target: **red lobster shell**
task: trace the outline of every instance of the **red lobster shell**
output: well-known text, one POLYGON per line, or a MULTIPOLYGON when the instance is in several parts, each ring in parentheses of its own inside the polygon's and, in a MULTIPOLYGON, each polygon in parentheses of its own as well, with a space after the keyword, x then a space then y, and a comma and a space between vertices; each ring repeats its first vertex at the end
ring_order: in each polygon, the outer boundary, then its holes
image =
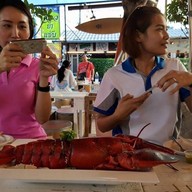
POLYGON ((69 142, 69 141, 54 140, 50 139, 44 140, 40 140, 21 145, 16 147, 9 145, 4 146, 0 153, 0 164, 7 164, 11 163, 18 164, 22 163, 25 164, 30 164, 34 165, 38 167, 46 167, 55 169, 72 167, 78 169, 94 169, 117 170, 148 170, 157 165, 162 164, 168 164, 173 163, 179 160, 174 156, 174 152, 167 148, 154 144, 133 136, 121 136, 123 135, 115 137, 99 137, 89 138, 75 139, 69 142))

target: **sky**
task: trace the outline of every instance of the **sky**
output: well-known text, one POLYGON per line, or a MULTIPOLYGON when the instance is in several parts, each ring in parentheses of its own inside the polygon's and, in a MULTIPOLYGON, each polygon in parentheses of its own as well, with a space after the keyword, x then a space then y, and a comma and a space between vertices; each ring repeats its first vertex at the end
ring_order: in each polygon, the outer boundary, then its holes
MULTIPOLYGON (((165 4, 166 0, 158 0, 158 5, 157 6, 162 12, 163 14, 165 11, 165 4)), ((172 0, 167 0, 167 4, 169 4, 171 1, 172 0)))

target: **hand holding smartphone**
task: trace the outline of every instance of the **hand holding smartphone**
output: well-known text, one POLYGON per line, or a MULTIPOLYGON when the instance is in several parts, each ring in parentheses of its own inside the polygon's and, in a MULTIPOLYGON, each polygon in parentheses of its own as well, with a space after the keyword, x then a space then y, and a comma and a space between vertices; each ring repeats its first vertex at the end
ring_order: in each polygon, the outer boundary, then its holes
POLYGON ((28 54, 41 53, 43 49, 47 44, 46 40, 43 38, 39 38, 41 39, 35 39, 19 40, 14 40, 9 43, 15 43, 21 46, 24 52, 28 54))

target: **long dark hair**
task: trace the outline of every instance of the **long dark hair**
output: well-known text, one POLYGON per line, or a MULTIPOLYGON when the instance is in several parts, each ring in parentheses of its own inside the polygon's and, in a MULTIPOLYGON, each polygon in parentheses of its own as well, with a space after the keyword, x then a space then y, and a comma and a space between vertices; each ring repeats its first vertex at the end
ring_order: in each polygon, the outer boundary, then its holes
POLYGON ((28 8, 24 2, 20 0, 1 0, 0 3, 0 11, 4 8, 10 6, 15 8, 22 12, 22 13, 28 17, 30 31, 30 35, 29 39, 33 39, 32 38, 34 34, 34 25, 32 16, 28 8))
POLYGON ((57 76, 59 83, 64 79, 65 75, 64 73, 66 68, 68 68, 70 65, 70 61, 66 60, 65 59, 62 63, 62 65, 59 69, 57 73, 57 76))
POLYGON ((139 45, 136 40, 137 36, 137 31, 142 32, 140 33, 145 33, 149 26, 151 25, 153 17, 156 15, 163 15, 158 8, 149 6, 141 6, 143 7, 139 7, 134 10, 127 20, 124 26, 122 34, 122 47, 123 51, 133 58, 137 58, 140 54, 140 52, 139 45))

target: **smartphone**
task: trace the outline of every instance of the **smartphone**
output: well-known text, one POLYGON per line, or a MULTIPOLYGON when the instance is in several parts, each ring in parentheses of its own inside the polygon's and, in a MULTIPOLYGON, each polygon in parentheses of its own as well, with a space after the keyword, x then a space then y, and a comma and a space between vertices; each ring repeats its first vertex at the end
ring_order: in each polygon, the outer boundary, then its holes
POLYGON ((149 90, 148 88, 147 92, 146 90, 145 93, 149 93, 150 92, 155 88, 157 88, 157 85, 152 86, 149 90))
POLYGON ((35 39, 19 40, 14 40, 9 43, 15 43, 21 46, 24 52, 28 54, 39 53, 41 53, 43 49, 47 44, 46 40, 43 38, 38 38, 40 39, 35 39))

